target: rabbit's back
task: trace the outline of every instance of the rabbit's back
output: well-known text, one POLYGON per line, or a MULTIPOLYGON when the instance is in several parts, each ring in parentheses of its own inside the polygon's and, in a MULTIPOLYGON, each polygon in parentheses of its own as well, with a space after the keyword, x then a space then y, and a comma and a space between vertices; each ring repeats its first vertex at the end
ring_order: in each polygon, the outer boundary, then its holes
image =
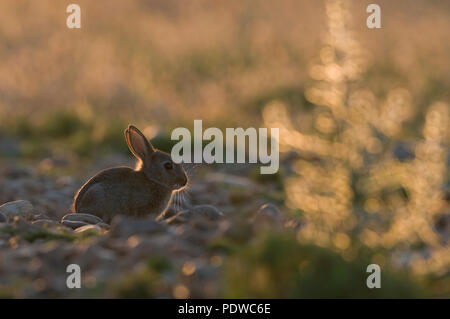
POLYGON ((101 171, 80 188, 75 197, 73 208, 75 213, 86 213, 95 215, 109 222, 117 215, 121 214, 132 217, 143 217, 149 215, 157 215, 163 212, 166 208, 170 200, 171 195, 171 191, 162 188, 154 182, 148 179, 142 171, 137 171, 127 167, 118 167, 101 171))

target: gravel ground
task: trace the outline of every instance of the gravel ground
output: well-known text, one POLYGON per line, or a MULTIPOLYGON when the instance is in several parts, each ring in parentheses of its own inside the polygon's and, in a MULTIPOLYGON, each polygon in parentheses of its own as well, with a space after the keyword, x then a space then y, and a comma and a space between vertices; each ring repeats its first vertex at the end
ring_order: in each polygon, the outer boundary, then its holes
POLYGON ((242 230, 236 227, 254 228, 263 225, 278 228, 282 227, 299 228, 300 222, 287 219, 284 213, 267 199, 267 195, 277 194, 273 185, 257 183, 247 178, 235 174, 213 173, 208 167, 194 176, 186 195, 176 195, 165 215, 155 220, 155 215, 141 221, 118 217, 109 225, 94 216, 67 215, 75 192, 84 181, 60 174, 56 176, 42 173, 42 169, 58 165, 58 160, 48 159, 34 166, 7 165, 0 173, 0 238, 0 295, 7 297, 62 297, 66 298, 87 297, 219 297, 221 290, 220 274, 224 256, 210 246, 216 239, 235 235, 242 230), (81 289, 69 289, 66 284, 69 273, 65 271, 69 264, 79 264, 82 275, 81 289), (140 292, 132 285, 133 280, 149 283, 140 292))

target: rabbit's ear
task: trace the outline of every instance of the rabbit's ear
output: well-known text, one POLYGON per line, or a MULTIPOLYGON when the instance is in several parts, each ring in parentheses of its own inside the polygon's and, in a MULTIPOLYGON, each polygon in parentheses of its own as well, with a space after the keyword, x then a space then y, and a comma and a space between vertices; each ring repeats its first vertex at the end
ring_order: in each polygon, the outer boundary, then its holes
POLYGON ((135 127, 131 125, 129 125, 125 132, 127 143, 130 149, 135 156, 141 160, 143 160, 148 157, 155 152, 154 148, 144 135, 135 127))

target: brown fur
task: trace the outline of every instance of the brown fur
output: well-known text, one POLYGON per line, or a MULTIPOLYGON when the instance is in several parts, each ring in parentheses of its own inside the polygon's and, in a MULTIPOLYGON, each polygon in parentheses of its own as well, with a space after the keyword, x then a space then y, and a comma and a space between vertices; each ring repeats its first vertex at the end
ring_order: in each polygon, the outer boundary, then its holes
POLYGON ((140 161, 135 169, 127 167, 116 167, 101 171, 86 182, 75 195, 72 210, 76 213, 86 213, 98 216, 108 223, 117 215, 124 215, 139 218, 151 215, 157 216, 165 211, 169 204, 173 192, 187 184, 187 177, 182 167, 172 162, 169 154, 154 149, 138 129, 130 125, 125 133, 130 149, 140 161), (171 163, 172 169, 166 169, 167 163, 171 163))

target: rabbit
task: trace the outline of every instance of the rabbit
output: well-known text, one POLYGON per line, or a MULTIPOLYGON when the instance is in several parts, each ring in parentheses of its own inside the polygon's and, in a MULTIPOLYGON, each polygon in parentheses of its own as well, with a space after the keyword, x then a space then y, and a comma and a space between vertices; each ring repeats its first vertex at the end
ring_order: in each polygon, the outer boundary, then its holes
POLYGON ((135 218, 140 218, 152 215, 157 216, 164 213, 170 202, 173 193, 182 189, 187 185, 188 178, 184 169, 180 164, 175 164, 168 153, 155 149, 142 133, 134 125, 129 125, 125 132, 126 140, 129 148, 138 160, 135 170, 129 167, 116 167, 103 170, 91 178, 79 189, 74 198, 72 209, 72 213, 85 213, 95 215, 110 223, 115 216, 120 215, 135 218))

